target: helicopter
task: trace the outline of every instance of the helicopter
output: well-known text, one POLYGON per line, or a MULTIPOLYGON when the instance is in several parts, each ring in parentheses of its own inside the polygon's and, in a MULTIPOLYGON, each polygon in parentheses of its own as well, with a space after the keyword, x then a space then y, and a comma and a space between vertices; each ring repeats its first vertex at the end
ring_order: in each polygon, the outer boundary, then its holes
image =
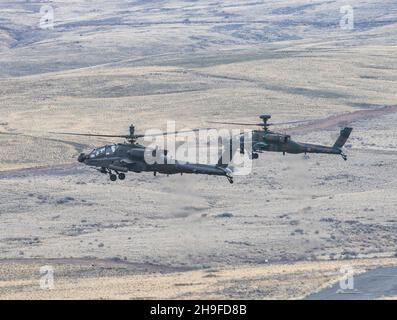
MULTIPOLYGON (((295 121, 279 123, 271 123, 267 122, 271 119, 271 115, 263 114, 258 117, 263 121, 259 123, 220 122, 212 121, 208 123, 226 124, 244 126, 258 126, 262 128, 261 130, 253 130, 250 139, 252 141, 252 145, 250 145, 252 151, 251 158, 254 159, 259 159, 259 153, 268 152, 282 152, 284 156, 286 153, 295 154, 309 153, 341 155, 341 156, 346 162, 347 156, 342 150, 350 135, 353 129, 350 127, 346 127, 341 130, 338 138, 333 146, 327 146, 305 143, 297 142, 292 140, 290 135, 280 133, 269 130, 269 126, 282 125, 286 125, 307 122, 312 120, 302 121, 295 121)), ((245 143, 246 141, 246 135, 242 134, 239 136, 240 142, 240 153, 244 154, 246 149, 245 143)))
POLYGON ((135 134, 135 127, 132 123, 129 128, 129 134, 125 135, 92 134, 86 133, 51 132, 51 134, 81 136, 95 137, 122 138, 126 139, 125 143, 112 144, 99 147, 88 153, 81 153, 78 157, 78 162, 95 168, 100 172, 104 174, 108 174, 111 181, 124 180, 127 172, 133 172, 137 173, 146 172, 153 172, 154 177, 159 173, 170 175, 173 174, 199 174, 219 176, 225 176, 232 185, 233 181, 233 171, 228 165, 224 163, 226 159, 231 159, 231 155, 227 158, 226 157, 228 150, 224 151, 217 163, 213 165, 209 164, 190 163, 185 161, 180 161, 172 159, 167 155, 169 151, 156 148, 149 148, 137 142, 138 139, 150 136, 152 137, 156 136, 177 135, 181 133, 194 132, 205 129, 197 129, 156 134, 135 134), (147 154, 156 159, 163 160, 152 164, 147 163, 146 158, 147 154))

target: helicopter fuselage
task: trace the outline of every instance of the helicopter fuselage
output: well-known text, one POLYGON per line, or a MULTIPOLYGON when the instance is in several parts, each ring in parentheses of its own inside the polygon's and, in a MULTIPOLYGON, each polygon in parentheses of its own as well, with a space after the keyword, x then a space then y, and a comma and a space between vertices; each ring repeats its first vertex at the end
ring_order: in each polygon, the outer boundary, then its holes
MULTIPOLYGON (((270 152, 278 152, 294 154, 311 153, 340 155, 345 159, 347 158, 343 153, 342 148, 349 137, 352 130, 351 128, 343 128, 337 141, 332 147, 323 145, 304 143, 293 141, 289 135, 273 132, 269 130, 256 130, 252 131, 252 149, 253 153, 270 152)), ((244 154, 246 139, 243 134, 240 138, 240 152, 244 154)))
POLYGON ((124 179, 125 175, 119 173, 125 173, 130 171, 138 173, 143 172, 152 172, 155 174, 160 173, 169 175, 174 174, 200 174, 221 176, 225 176, 232 182, 231 170, 227 166, 191 163, 183 161, 179 161, 168 157, 166 151, 157 149, 151 149, 137 143, 131 144, 122 144, 108 145, 97 148, 88 154, 80 154, 78 161, 92 167, 98 168, 100 172, 112 175, 113 171, 124 179), (160 160, 152 163, 146 161, 148 155, 156 157, 160 160))

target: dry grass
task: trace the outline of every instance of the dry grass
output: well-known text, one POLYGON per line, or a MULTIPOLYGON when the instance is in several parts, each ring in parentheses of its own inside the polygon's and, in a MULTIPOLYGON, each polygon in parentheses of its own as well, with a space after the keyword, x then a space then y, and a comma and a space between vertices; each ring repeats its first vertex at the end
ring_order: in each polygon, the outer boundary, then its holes
POLYGON ((252 266, 240 266, 163 274, 155 273, 138 273, 130 271, 128 264, 118 263, 106 268, 100 263, 94 261, 61 263, 54 261, 49 262, 54 268, 54 287, 50 290, 41 290, 39 284, 40 276, 39 272, 41 265, 34 261, 26 262, 1 262, 0 267, 0 273, 7 278, 0 282, 0 299, 298 299, 338 281, 343 275, 340 271, 341 267, 353 267, 355 274, 380 266, 395 265, 397 259, 377 259, 375 260, 354 260, 323 262, 303 262, 291 264, 252 266))
MULTIPOLYGON (((164 275, 127 275, 123 278, 109 277, 99 283, 95 277, 77 281, 81 288, 77 290, 66 278, 58 280, 61 290, 48 293, 32 289, 36 280, 16 277, 22 287, 2 283, 7 289, 3 297, 128 298, 147 297, 242 297, 247 291, 255 297, 296 298, 333 279, 335 268, 324 262, 325 275, 310 274, 310 288, 296 284, 298 272, 290 271, 291 277, 278 272, 285 267, 261 266, 264 260, 281 263, 308 259, 319 260, 394 256, 396 239, 396 114, 353 122, 354 132, 348 146, 349 162, 324 156, 301 157, 264 154, 251 175, 237 178, 233 188, 224 179, 208 177, 153 177, 148 174, 130 175, 124 183, 109 184, 106 177, 77 166, 15 172, 8 170, 74 163, 79 152, 113 140, 61 137, 48 133, 53 130, 124 134, 131 122, 142 132, 152 127, 164 129, 167 119, 177 120, 177 127, 208 127, 207 120, 255 120, 258 114, 271 113, 277 121, 316 118, 396 104, 397 58, 396 1, 349 1, 356 9, 356 27, 353 32, 338 29, 341 1, 330 2, 316 1, 309 6, 305 0, 252 2, 231 1, 216 4, 211 1, 189 2, 175 0, 162 3, 142 1, 130 7, 122 1, 97 2, 94 9, 88 1, 56 2, 56 27, 54 31, 38 30, 39 3, 1 4, 0 39, 0 219, 0 258, 63 258, 67 257, 126 258, 132 262, 184 267, 220 267, 219 277, 206 277, 206 271, 164 275), (237 281, 244 270, 254 275, 242 286, 223 291, 228 281, 237 281), (220 219, 215 216, 225 212, 233 213, 232 219, 220 219), (154 296, 150 288, 157 280, 161 288, 154 296), (195 285, 175 285, 191 278, 195 285), (263 272, 271 278, 263 280, 254 277, 263 272), (261 265, 257 267, 232 267, 248 263, 261 265), (277 282, 281 283, 279 291, 272 291, 277 282), (254 289, 258 282, 267 289, 254 289)), ((308 132, 297 139, 315 143, 332 144, 339 130, 335 129, 308 132)), ((15 276, 7 266, 4 273, 15 276)), ((303 273, 308 264, 299 264, 303 273)))

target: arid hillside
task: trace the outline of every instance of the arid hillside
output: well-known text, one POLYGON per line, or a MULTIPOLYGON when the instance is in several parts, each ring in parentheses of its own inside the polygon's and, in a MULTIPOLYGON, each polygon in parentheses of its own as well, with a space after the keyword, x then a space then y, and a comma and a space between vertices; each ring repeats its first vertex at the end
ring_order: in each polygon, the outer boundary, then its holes
MULTIPOLYGON (((288 1, 185 1, 179 0, 161 1, 53 1, 49 3, 33 1, 1 1, 0 6, 0 257, 4 262, 0 268, 7 276, 0 297, 20 297, 21 292, 13 281, 25 281, 24 260, 29 260, 29 272, 43 261, 54 258, 61 271, 78 261, 123 261, 177 274, 163 282, 178 289, 151 294, 147 290, 143 297, 162 297, 170 292, 179 297, 179 278, 188 277, 187 270, 202 280, 208 267, 220 270, 253 267, 260 274, 275 264, 310 263, 317 269, 319 261, 341 263, 346 259, 358 261, 362 259, 390 258, 396 255, 397 152, 397 1, 351 0, 347 9, 345 1, 296 0, 288 1), (128 174, 125 181, 110 182, 107 176, 77 163, 78 153, 109 143, 124 142, 116 139, 61 136, 51 133, 65 131, 124 135, 132 122, 140 133, 152 128, 165 129, 167 120, 175 120, 177 129, 208 127, 208 121, 232 121, 255 122, 262 113, 271 113, 275 122, 314 119, 310 125, 274 128, 289 133, 298 141, 333 145, 341 127, 348 125, 355 129, 345 149, 349 159, 346 163, 339 156, 262 154, 249 175, 236 177, 232 186, 222 177, 192 176, 153 177, 151 173, 128 174)), ((243 298, 256 285, 250 280, 250 287, 229 293, 200 291, 199 297, 243 298)), ((295 288, 290 297, 306 296, 314 287, 299 291, 295 282, 303 273, 292 272, 291 278, 282 278, 283 285, 295 288)), ((258 290, 250 298, 289 297, 286 291, 258 290)), ((319 288, 335 278, 335 267, 331 277, 310 272, 319 288)), ((140 297, 136 294, 122 294, 126 288, 112 290, 113 297, 140 297)), ((273 284, 273 276, 261 278, 261 286, 273 284)))

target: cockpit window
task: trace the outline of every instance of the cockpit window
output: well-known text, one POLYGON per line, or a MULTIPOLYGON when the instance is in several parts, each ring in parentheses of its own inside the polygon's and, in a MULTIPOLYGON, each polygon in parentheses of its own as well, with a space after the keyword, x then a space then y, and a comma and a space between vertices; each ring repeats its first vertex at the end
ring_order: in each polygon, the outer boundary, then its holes
POLYGON ((106 148, 104 147, 97 149, 96 154, 96 156, 99 156, 105 154, 105 152, 106 148))
POLYGON ((104 147, 96 149, 95 149, 91 152, 90 157, 91 158, 92 158, 104 155, 106 150, 106 148, 104 147))
POLYGON ((114 145, 110 145, 112 146, 107 146, 106 149, 106 155, 108 155, 113 154, 116 150, 116 146, 114 145))
POLYGON ((117 146, 115 145, 110 145, 108 146, 96 149, 93 150, 90 154, 90 158, 94 158, 106 155, 110 155, 114 153, 117 149, 117 146))

